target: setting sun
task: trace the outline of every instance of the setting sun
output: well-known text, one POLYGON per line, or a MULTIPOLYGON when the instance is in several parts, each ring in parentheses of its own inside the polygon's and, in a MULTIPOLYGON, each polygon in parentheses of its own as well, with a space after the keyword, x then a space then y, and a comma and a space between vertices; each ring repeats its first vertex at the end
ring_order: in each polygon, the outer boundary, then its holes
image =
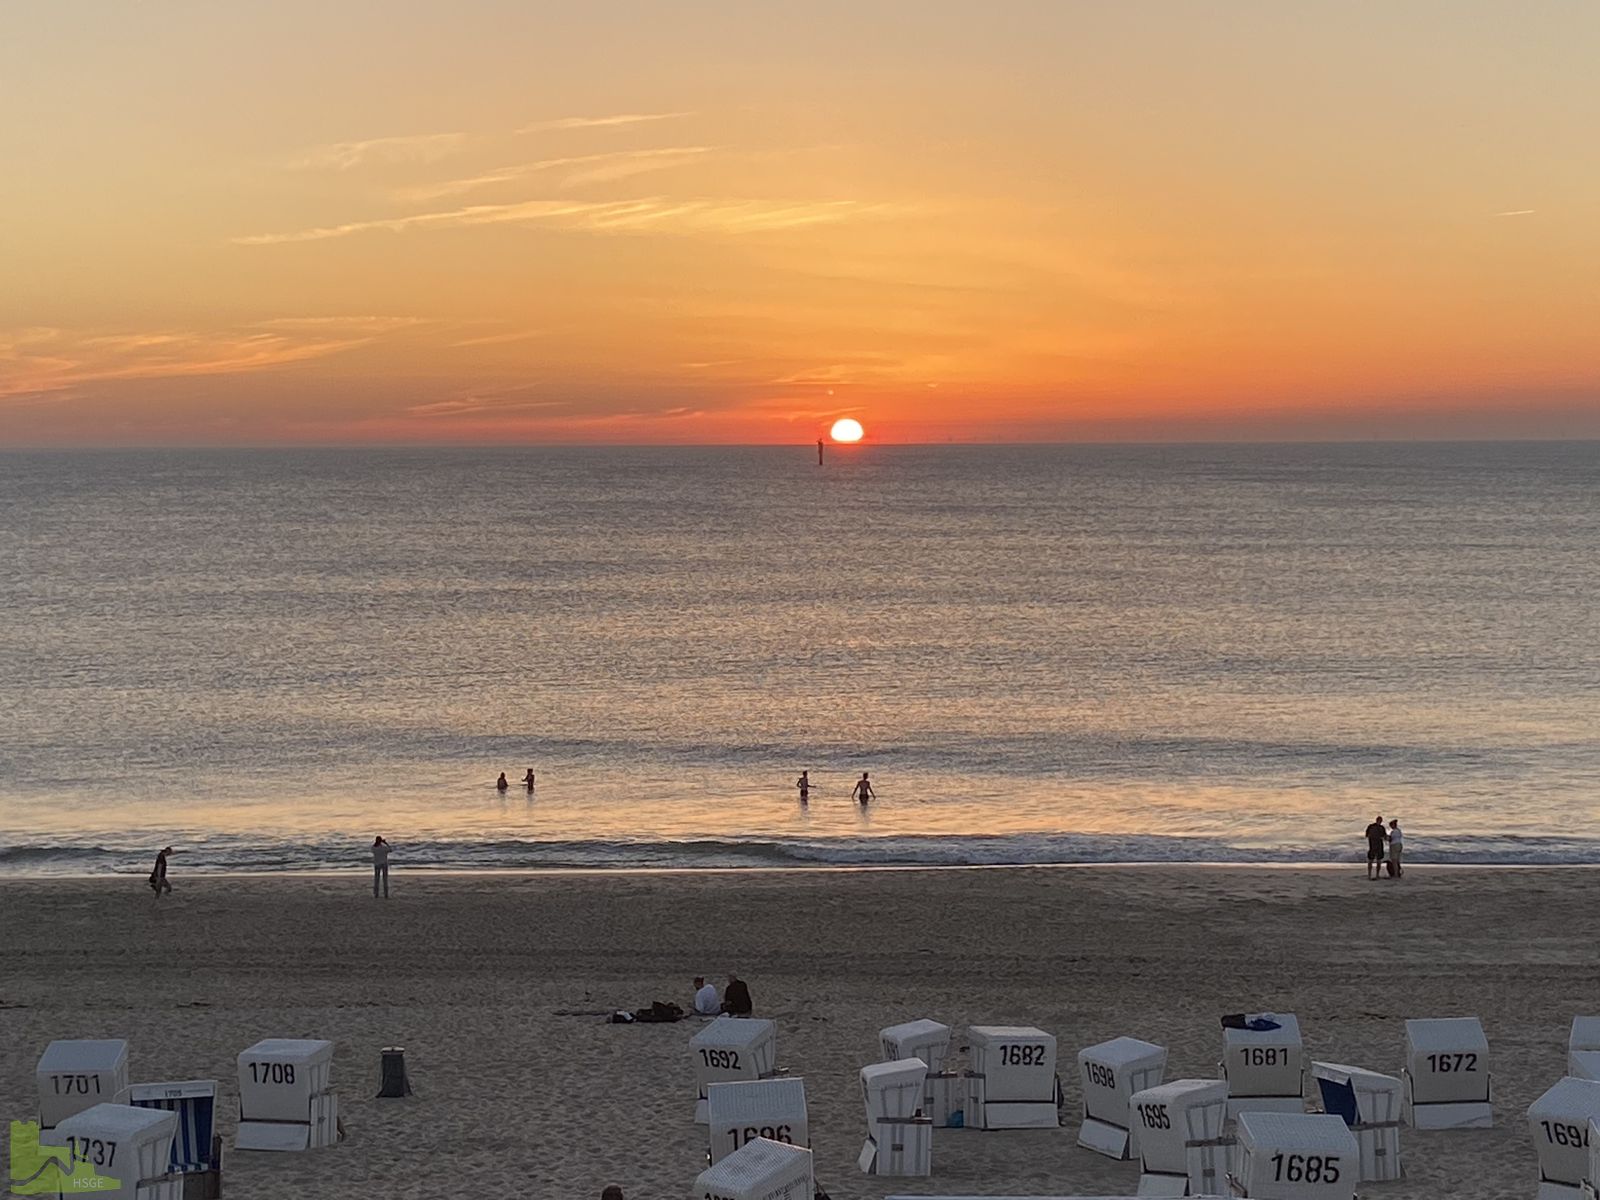
POLYGON ((850 443, 859 441, 864 436, 864 429, 858 421, 850 418, 841 418, 832 425, 830 432, 831 439, 836 442, 850 443))

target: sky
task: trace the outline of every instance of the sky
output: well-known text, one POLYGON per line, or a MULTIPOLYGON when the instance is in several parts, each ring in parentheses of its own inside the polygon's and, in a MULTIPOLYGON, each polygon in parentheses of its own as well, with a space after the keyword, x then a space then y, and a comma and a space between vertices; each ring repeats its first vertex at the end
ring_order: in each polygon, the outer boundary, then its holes
POLYGON ((0 26, 0 446, 341 443, 810 442, 838 416, 855 416, 879 442, 1600 437, 1600 7, 1591 0, 1491 3, 1480 0, 1065 0, 593 3, 7 0, 0 26))

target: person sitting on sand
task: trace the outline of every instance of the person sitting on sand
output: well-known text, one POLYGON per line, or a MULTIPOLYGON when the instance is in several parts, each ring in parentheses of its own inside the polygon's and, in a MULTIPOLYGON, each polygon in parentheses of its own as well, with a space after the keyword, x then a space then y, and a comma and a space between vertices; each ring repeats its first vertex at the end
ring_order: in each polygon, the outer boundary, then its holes
POLYGON ((609 1185, 603 1191, 601 1195, 601 1200, 624 1200, 624 1195, 622 1189, 616 1185, 609 1185))
POLYGON ((1369 880, 1379 879, 1385 855, 1385 846, 1386 832, 1381 815, 1377 815, 1365 831, 1368 843, 1367 862, 1369 880))
POLYGON ((149 878, 149 885, 155 893, 155 898, 158 902, 163 894, 172 892, 172 888, 167 878, 168 868, 168 857, 173 851, 173 847, 169 846, 161 850, 158 854, 151 874, 149 878))
POLYGON ((1392 819, 1389 826, 1388 837, 1388 864, 1389 874, 1393 877, 1400 877, 1402 873, 1403 834, 1397 819, 1392 819))
POLYGON ((868 773, 864 771, 862 776, 855 786, 852 792, 852 798, 858 800, 861 805, 865 806, 871 799, 875 798, 875 793, 870 783, 868 773))
POLYGON ((749 1017, 753 1012, 753 1005, 748 986, 734 974, 730 974, 720 1007, 721 1012, 729 1015, 749 1017))
POLYGON ((717 1015, 721 1009, 715 986, 706 982, 705 978, 696 976, 693 981, 695 992, 693 1002, 693 1009, 696 1014, 703 1015, 717 1015))
POLYGON ((509 786, 505 772, 501 772, 496 783, 497 790, 503 793, 507 791, 509 786))
POLYGON ((532 768, 528 768, 522 781, 527 791, 531 793, 535 790, 535 774, 532 768))

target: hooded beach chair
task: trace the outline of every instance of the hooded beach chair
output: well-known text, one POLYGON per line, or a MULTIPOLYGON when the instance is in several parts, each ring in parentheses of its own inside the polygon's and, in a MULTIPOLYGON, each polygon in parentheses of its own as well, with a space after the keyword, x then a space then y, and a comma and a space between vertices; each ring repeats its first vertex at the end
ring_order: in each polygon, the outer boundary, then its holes
POLYGON ((1055 1036, 1034 1027, 973 1026, 969 1030, 971 1066, 966 1075, 967 1089, 964 1120, 967 1128, 991 1129, 1054 1128, 1061 1123, 1056 1101, 1057 1091, 1056 1068, 1057 1046, 1055 1036))
POLYGON ((927 1176, 931 1169, 931 1148, 933 1121, 922 1112, 927 1066, 921 1058, 913 1057, 866 1066, 859 1074, 867 1116, 868 1137, 858 1158, 858 1167, 866 1173, 891 1176, 927 1176))
POLYGON ((1230 1179, 1232 1195, 1278 1200, 1355 1200, 1360 1182, 1360 1153, 1354 1136, 1341 1118, 1330 1114, 1289 1113, 1270 1111, 1245 1111, 1238 1116, 1236 1164, 1230 1179))
POLYGON ((1402 1073, 1405 1086, 1403 1109, 1406 1120, 1416 1129, 1488 1128, 1493 1125, 1492 1078, 1489 1068, 1489 1047, 1478 1017, 1406 1020, 1406 1065, 1402 1073))
POLYGON ((1341 1117, 1355 1135, 1361 1155, 1361 1179, 1365 1182, 1383 1182, 1402 1178, 1399 1141, 1402 1082, 1399 1078, 1341 1064, 1314 1062, 1312 1068, 1325 1112, 1341 1117))
POLYGON ((1229 1092, 1227 1114, 1230 1120, 1245 1111, 1299 1114, 1304 1112, 1305 1058, 1300 1028, 1294 1014, 1249 1014, 1246 1027, 1224 1026, 1224 1057, 1220 1065, 1221 1077, 1227 1080, 1229 1092))
POLYGON ((697 1200, 703 1197, 714 1197, 718 1200, 812 1200, 815 1190, 811 1150, 759 1137, 750 1141, 700 1174, 696 1180, 691 1195, 697 1200))
POLYGON ((220 1195, 223 1160, 222 1140, 216 1129, 217 1082, 196 1080, 164 1083, 134 1084, 128 1090, 128 1103, 133 1107, 172 1112, 177 1120, 169 1170, 182 1176, 184 1200, 213 1200, 220 1195))
POLYGON ((806 1147, 810 1147, 810 1140, 804 1081, 796 1076, 761 1080, 709 1084, 707 1088, 709 1163, 714 1165, 747 1143, 759 1138, 806 1147))
POLYGON ((768 1019, 719 1016, 690 1037, 689 1048, 697 1086, 696 1123, 705 1124, 708 1119, 706 1099, 708 1085, 715 1083, 753 1081, 769 1078, 776 1073, 776 1024, 768 1019))
POLYGON ((102 1196, 111 1200, 183 1200, 183 1181, 170 1171, 171 1148, 176 1134, 176 1115, 117 1103, 97 1104, 60 1121, 54 1129, 41 1134, 41 1146, 61 1146, 75 1163, 88 1163, 103 1185, 87 1191, 64 1187, 61 1194, 102 1196))
POLYGON ((1229 1155, 1235 1139, 1223 1135, 1226 1118, 1227 1084, 1221 1080, 1188 1079, 1168 1082, 1134 1093, 1128 1101, 1141 1172, 1137 1191, 1140 1196, 1182 1197, 1226 1193, 1229 1155))
POLYGON ((949 1127, 955 1114, 963 1111, 965 1100, 965 1087, 961 1074, 951 1067, 951 1027, 929 1019, 921 1019, 881 1029, 880 1036, 883 1059, 888 1062, 919 1057, 928 1066, 922 1107, 923 1115, 931 1119, 935 1127, 949 1127))
POLYGON ((240 1121, 234 1142, 239 1150, 301 1151, 334 1145, 338 1139, 337 1097, 330 1083, 334 1042, 308 1039, 265 1039, 239 1054, 240 1121))
POLYGON ((1529 1129, 1539 1159, 1540 1179, 1537 1200, 1581 1200, 1584 1181, 1594 1182, 1590 1177, 1590 1160, 1592 1148, 1591 1125, 1600 1119, 1600 1082, 1568 1076, 1560 1080, 1535 1101, 1528 1110, 1529 1129))
POLYGON ((1079 1146, 1118 1160, 1130 1158, 1135 1151, 1130 1125, 1129 1103, 1132 1094, 1161 1084, 1168 1054, 1164 1047, 1130 1037, 1119 1037, 1081 1050, 1078 1056, 1084 1115, 1078 1138, 1079 1146))
POLYGON ((65 1119, 99 1104, 118 1102, 128 1082, 128 1044, 120 1039, 98 1040, 58 1040, 50 1043, 38 1061, 36 1075, 39 1100, 39 1122, 42 1130, 49 1130, 65 1119))

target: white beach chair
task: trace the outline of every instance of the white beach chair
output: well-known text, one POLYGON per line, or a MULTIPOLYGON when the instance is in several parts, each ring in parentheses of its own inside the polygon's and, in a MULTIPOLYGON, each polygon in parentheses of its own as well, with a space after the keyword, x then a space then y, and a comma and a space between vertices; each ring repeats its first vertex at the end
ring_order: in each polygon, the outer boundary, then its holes
POLYGON ((859 1072, 868 1124, 868 1137, 858 1158, 858 1165, 865 1173, 894 1176, 927 1176, 931 1170, 931 1146, 933 1121, 921 1112, 926 1082, 926 1064, 918 1057, 868 1065, 859 1072))
POLYGON ((809 1148, 810 1140, 804 1082, 797 1077, 708 1084, 707 1091, 709 1162, 714 1165, 747 1143, 760 1138, 809 1148))
POLYGON ((170 1170, 183 1176, 183 1193, 185 1200, 213 1200, 220 1195, 223 1160, 222 1139, 216 1131, 216 1081, 205 1080, 131 1085, 127 1092, 128 1103, 134 1107, 173 1112, 178 1120, 173 1142, 170 1170))
MULTIPOLYGON (((118 1200, 182 1200, 182 1178, 169 1172, 170 1160, 177 1123, 176 1114, 102 1102, 63 1119, 53 1129, 40 1135, 41 1146, 63 1146, 72 1162, 87 1162, 107 1184, 86 1194, 118 1200)), ((79 1194, 69 1189, 65 1194, 79 1194)))
POLYGON ((1591 1119, 1587 1127, 1588 1141, 1587 1169, 1582 1190, 1584 1200, 1600 1200, 1600 1120, 1591 1119))
POLYGON ((99 1104, 118 1102, 128 1083, 128 1046, 124 1039, 100 1040, 58 1040, 50 1043, 38 1061, 36 1075, 39 1100, 39 1122, 42 1130, 51 1129, 65 1119, 99 1104))
POLYGON ((698 1175, 689 1200, 811 1200, 815 1191, 811 1150, 758 1137, 698 1175))
POLYGON ((1119 1037, 1081 1050, 1078 1056, 1080 1080, 1082 1085, 1084 1118, 1078 1136, 1078 1145, 1118 1160, 1131 1158, 1135 1151, 1136 1131, 1130 1131, 1129 1104, 1131 1095, 1162 1083, 1168 1051, 1163 1047, 1131 1037, 1119 1037))
POLYGON ((707 1121, 706 1090, 710 1083, 752 1081, 771 1077, 775 1072, 776 1025, 772 1020, 720 1016, 698 1031, 690 1040, 689 1046, 697 1087, 695 1121, 704 1125, 707 1121))
POLYGON ((881 1029, 880 1040, 883 1056, 887 1062, 920 1057, 928 1066, 922 1110, 924 1115, 931 1119, 935 1127, 949 1127, 955 1114, 963 1110, 965 1087, 961 1074, 952 1068, 950 1050, 951 1028, 936 1021, 921 1019, 881 1029))
POLYGON ((1400 1141, 1402 1080, 1396 1077, 1341 1064, 1314 1062, 1311 1070, 1318 1086, 1324 1110, 1343 1119, 1355 1135, 1361 1158, 1361 1181, 1382 1182, 1401 1179, 1400 1141))
POLYGON ((1163 1083, 1134 1093, 1128 1102, 1141 1169, 1138 1191, 1139 1196, 1181 1197, 1226 1193, 1231 1137, 1225 1137, 1227 1085, 1223 1080, 1187 1079, 1163 1083))
POLYGON ((1574 1018, 1569 1043, 1569 1061, 1568 1074, 1574 1077, 1600 1081, 1600 1016, 1579 1016, 1574 1018))
POLYGON ((1539 1159, 1540 1177, 1538 1200, 1581 1200, 1583 1185, 1589 1174, 1592 1139, 1590 1135, 1590 1123, 1600 1120, 1600 1082, 1568 1076, 1560 1080, 1535 1101, 1528 1110, 1529 1129, 1539 1159))
POLYGON ((1238 1117, 1236 1165, 1230 1180, 1233 1194, 1258 1200, 1349 1200, 1356 1196, 1360 1178, 1360 1154, 1354 1135, 1337 1115, 1246 1111, 1238 1117))
POLYGON ((1220 1070, 1229 1087, 1227 1113, 1230 1120, 1247 1111, 1297 1114, 1305 1111, 1305 1054, 1297 1018, 1291 1014, 1262 1013, 1249 1016, 1275 1022, 1279 1028, 1268 1030, 1224 1028, 1224 1051, 1220 1070))
POLYGON ((1406 1020, 1406 1064, 1402 1074, 1404 1085, 1404 1117, 1413 1128, 1427 1130, 1466 1128, 1487 1128, 1493 1125, 1492 1088, 1487 1041, 1478 1017, 1435 1019, 1406 1020))
POLYGON ((264 1039, 238 1055, 240 1119, 234 1143, 239 1150, 301 1151, 334 1145, 338 1139, 337 1097, 330 1083, 334 1042, 308 1039, 264 1039))
POLYGON ((1056 1103, 1056 1037, 1034 1027, 973 1026, 969 1030, 971 1067, 966 1074, 967 1090, 964 1119, 965 1126, 982 1129, 1033 1128, 1056 1128, 1061 1123, 1056 1103))

